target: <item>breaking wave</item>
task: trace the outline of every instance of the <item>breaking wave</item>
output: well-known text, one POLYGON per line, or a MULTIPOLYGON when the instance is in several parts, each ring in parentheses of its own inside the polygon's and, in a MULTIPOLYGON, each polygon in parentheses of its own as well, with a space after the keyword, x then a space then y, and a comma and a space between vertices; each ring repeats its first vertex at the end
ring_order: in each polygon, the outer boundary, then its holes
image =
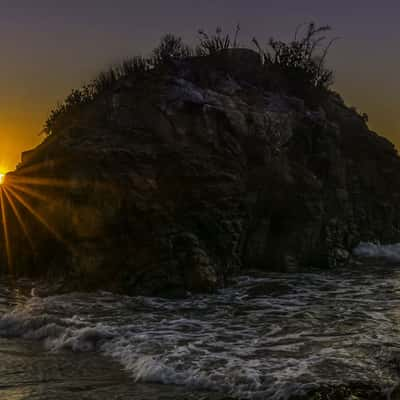
POLYGON ((358 257, 362 258, 381 259, 390 262, 400 262, 400 243, 395 244, 383 245, 375 243, 369 242, 362 242, 354 249, 353 254, 358 257))
POLYGON ((120 362, 136 381, 178 385, 221 392, 238 398, 259 399, 279 399, 311 389, 318 383, 334 384, 353 381, 372 381, 392 386, 395 378, 387 360, 399 352, 400 287, 385 275, 363 271, 363 275, 342 272, 338 274, 301 274, 240 277, 231 288, 210 296, 201 296, 180 300, 119 296, 108 293, 59 295, 41 298, 34 296, 0 317, 0 336, 4 338, 19 338, 41 341, 49 351, 99 352, 120 362))

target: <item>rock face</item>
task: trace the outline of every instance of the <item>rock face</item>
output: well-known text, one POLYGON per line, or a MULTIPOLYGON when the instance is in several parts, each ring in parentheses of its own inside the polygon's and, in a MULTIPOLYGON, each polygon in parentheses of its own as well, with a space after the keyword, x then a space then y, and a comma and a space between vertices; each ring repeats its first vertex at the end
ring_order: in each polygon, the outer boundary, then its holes
POLYGON ((147 78, 140 81, 126 79, 81 111, 63 131, 50 137, 29 155, 16 171, 7 177, 6 190, 18 209, 31 239, 32 249, 10 204, 5 200, 12 259, 11 265, 17 273, 68 274, 87 287, 101 287, 148 294, 210 291, 223 284, 230 275, 242 269, 295 270, 311 267, 334 267, 348 262, 351 249, 359 242, 378 239, 384 242, 400 241, 398 200, 400 196, 400 160, 392 143, 369 130, 364 120, 353 110, 346 107, 338 95, 332 93, 317 101, 294 96, 282 78, 266 72, 257 54, 249 50, 230 50, 211 56, 180 61, 149 72, 147 78))

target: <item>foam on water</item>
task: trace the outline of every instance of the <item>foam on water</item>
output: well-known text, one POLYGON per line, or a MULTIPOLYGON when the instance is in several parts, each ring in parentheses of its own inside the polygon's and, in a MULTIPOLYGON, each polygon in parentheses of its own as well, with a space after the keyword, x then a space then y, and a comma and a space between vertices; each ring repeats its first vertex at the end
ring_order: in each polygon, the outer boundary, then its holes
POLYGON ((365 258, 382 259, 391 262, 400 262, 400 243, 384 245, 378 243, 366 242, 362 242, 354 249, 353 254, 358 257, 365 258))
POLYGON ((394 273, 361 270, 357 273, 348 273, 271 275, 239 278, 232 287, 211 296, 198 296, 182 300, 118 296, 107 293, 62 295, 43 298, 33 297, 0 317, 0 336, 42 341, 49 351, 70 350, 76 352, 97 351, 120 362, 136 381, 181 385, 197 389, 207 389, 242 398, 265 398, 280 399, 322 383, 332 384, 353 381, 363 382, 370 381, 390 386, 396 378, 389 361, 395 355, 400 353, 400 287, 397 283, 400 276, 394 273))

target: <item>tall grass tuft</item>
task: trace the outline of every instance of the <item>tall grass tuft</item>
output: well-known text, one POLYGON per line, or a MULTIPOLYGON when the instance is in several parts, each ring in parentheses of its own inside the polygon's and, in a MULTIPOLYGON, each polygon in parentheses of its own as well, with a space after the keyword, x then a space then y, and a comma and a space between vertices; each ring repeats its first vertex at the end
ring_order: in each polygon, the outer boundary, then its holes
MULTIPOLYGON (((88 84, 79 89, 74 89, 66 99, 52 110, 44 125, 43 132, 48 135, 56 134, 61 131, 78 117, 84 107, 94 101, 103 94, 113 90, 119 81, 128 78, 134 80, 139 80, 144 78, 146 74, 160 66, 175 60, 181 60, 196 56, 209 56, 226 49, 237 48, 240 25, 237 25, 234 35, 224 34, 221 28, 216 28, 215 33, 209 34, 203 30, 198 31, 198 45, 194 50, 185 44, 181 37, 170 34, 163 35, 159 44, 147 58, 141 57, 134 57, 125 60, 121 63, 101 72, 88 84)), ((326 59, 330 48, 337 38, 329 40, 326 35, 332 30, 329 26, 317 26, 314 22, 299 26, 292 41, 285 42, 271 38, 265 50, 254 37, 253 40, 267 68, 276 70, 287 77, 294 87, 300 88, 297 92, 303 95, 310 89, 327 89, 333 84, 333 71, 326 67, 326 59)))
POLYGON ((310 85, 311 87, 327 89, 334 83, 334 72, 326 67, 326 60, 329 50, 333 43, 339 38, 328 39, 326 35, 331 31, 331 26, 318 26, 313 22, 306 25, 300 25, 295 32, 294 39, 287 43, 270 37, 267 49, 263 50, 258 41, 253 37, 253 42, 261 54, 265 63, 276 67, 286 75, 291 80, 310 85))
POLYGON ((229 34, 223 34, 221 28, 218 26, 214 34, 209 34, 203 30, 198 31, 199 40, 199 44, 196 49, 196 54, 199 56, 205 56, 214 54, 222 50, 233 48, 236 48, 238 44, 237 40, 240 29, 240 25, 237 25, 233 40, 229 34))
POLYGON ((151 60, 154 65, 158 65, 169 62, 172 60, 182 59, 187 58, 193 55, 193 53, 190 47, 183 43, 182 38, 171 34, 165 34, 161 39, 160 43, 153 51, 153 55, 151 60))

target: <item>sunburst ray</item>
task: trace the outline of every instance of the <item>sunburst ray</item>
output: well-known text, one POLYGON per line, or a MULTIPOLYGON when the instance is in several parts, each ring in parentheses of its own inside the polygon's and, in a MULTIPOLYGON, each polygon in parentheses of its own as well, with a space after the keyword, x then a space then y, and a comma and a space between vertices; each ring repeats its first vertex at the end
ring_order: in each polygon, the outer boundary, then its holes
POLYGON ((10 196, 6 187, 4 187, 4 193, 20 225, 23 232, 29 243, 31 248, 33 252, 35 248, 33 241, 29 233, 27 226, 22 217, 12 197, 10 196))
POLYGON ((20 192, 22 192, 31 196, 32 197, 42 201, 47 202, 49 198, 44 195, 33 189, 14 183, 10 182, 9 181, 6 187, 12 187, 16 190, 20 192))
POLYGON ((61 158, 58 159, 49 161, 48 160, 40 162, 26 166, 23 165, 19 167, 18 168, 17 170, 18 174, 23 175, 28 173, 37 172, 43 169, 47 169, 61 164, 64 160, 61 158))
POLYGON ((57 231, 54 227, 50 225, 42 215, 38 212, 25 200, 24 200, 20 194, 16 193, 16 191, 10 187, 8 187, 8 189, 11 195, 18 201, 48 230, 56 239, 65 245, 70 251, 74 251, 70 245, 57 231))
POLYGON ((5 203, 3 192, 3 187, 0 187, 0 204, 2 220, 6 250, 7 259, 9 271, 12 272, 13 268, 13 263, 11 250, 9 237, 8 224, 6 212, 5 203))
POLYGON ((76 182, 72 180, 67 180, 52 178, 36 178, 24 176, 20 176, 10 175, 8 178, 8 182, 11 183, 30 185, 43 186, 67 188, 71 187, 76 185, 76 182))

